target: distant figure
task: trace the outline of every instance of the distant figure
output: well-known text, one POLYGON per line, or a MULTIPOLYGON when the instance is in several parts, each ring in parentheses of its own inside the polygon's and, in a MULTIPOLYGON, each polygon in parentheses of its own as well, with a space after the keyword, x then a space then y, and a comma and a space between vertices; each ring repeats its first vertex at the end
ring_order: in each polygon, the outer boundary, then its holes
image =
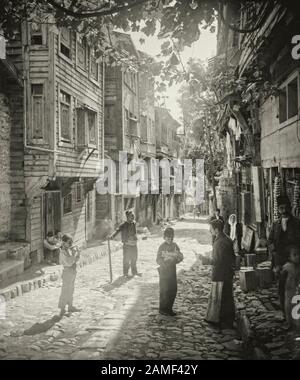
POLYGON ((284 317, 287 323, 289 328, 293 328, 294 321, 292 317, 292 310, 293 306, 292 301, 293 298, 297 293, 298 288, 300 284, 300 248, 294 245, 288 248, 289 252, 289 260, 283 267, 280 277, 280 302, 284 317))
POLYGON ((174 241, 174 228, 169 227, 164 230, 164 238, 165 242, 161 244, 158 250, 157 257, 156 261, 159 266, 158 270, 159 274, 159 285, 160 289, 159 304, 159 310, 160 314, 170 316, 175 316, 176 314, 173 310, 173 305, 176 297, 177 291, 177 285, 176 264, 180 263, 183 259, 183 256, 178 246, 174 241))
POLYGON ((73 301, 74 287, 76 276, 76 264, 80 257, 80 253, 78 247, 73 246, 73 240, 71 236, 65 234, 62 238, 62 248, 60 254, 60 261, 63 266, 62 279, 62 284, 61 293, 58 306, 61 310, 60 315, 64 315, 66 306, 68 306, 68 312, 77 312, 81 310, 73 306, 73 301))
POLYGON ((46 239, 44 239, 44 258, 47 264, 52 265, 60 264, 59 263, 59 258, 61 243, 60 235, 54 235, 52 231, 48 231, 46 239))
MULTIPOLYGON (((212 285, 211 292, 209 297, 207 313, 205 320, 206 322, 214 324, 219 327, 224 328, 232 328, 235 317, 235 310, 233 294, 233 281, 235 261, 235 257, 233 249, 233 244, 230 238, 224 234, 222 221, 218 220, 213 220, 211 223, 211 231, 215 236, 212 257, 210 262, 213 267, 212 272, 212 285)), ((200 254, 200 258, 204 258, 200 254)))
POLYGON ((132 276, 140 275, 137 270, 137 257, 138 259, 137 238, 136 223, 134 219, 134 214, 131 210, 126 210, 126 216, 127 220, 120 225, 113 234, 109 235, 109 239, 113 239, 117 234, 121 232, 121 236, 123 244, 123 274, 125 278, 128 278, 128 272, 130 267, 131 269, 132 276))
POLYGON ((241 244, 243 232, 243 228, 241 223, 237 221, 237 219, 236 214, 231 214, 228 219, 228 221, 225 225, 224 230, 225 234, 232 240, 235 254, 238 255, 241 250, 241 244))
POLYGON ((217 208, 214 214, 214 219, 217 220, 221 220, 224 224, 224 219, 221 215, 220 213, 220 209, 218 208, 217 208))
MULTIPOLYGON (((214 220, 220 220, 223 224, 224 227, 224 219, 220 214, 220 209, 218 208, 217 207, 213 215, 213 217, 212 215, 209 219, 209 223, 213 221, 214 220)), ((210 230, 212 237, 212 245, 214 244, 215 236, 212 232, 211 228, 210 230)))

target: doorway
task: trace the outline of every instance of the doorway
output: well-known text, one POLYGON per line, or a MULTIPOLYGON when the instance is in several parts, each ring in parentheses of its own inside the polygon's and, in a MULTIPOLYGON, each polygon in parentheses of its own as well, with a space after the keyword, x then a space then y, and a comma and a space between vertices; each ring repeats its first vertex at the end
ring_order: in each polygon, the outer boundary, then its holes
POLYGON ((45 214, 44 212, 45 218, 45 236, 47 236, 47 233, 50 232, 61 231, 61 195, 60 191, 54 192, 47 192, 44 196, 45 214))

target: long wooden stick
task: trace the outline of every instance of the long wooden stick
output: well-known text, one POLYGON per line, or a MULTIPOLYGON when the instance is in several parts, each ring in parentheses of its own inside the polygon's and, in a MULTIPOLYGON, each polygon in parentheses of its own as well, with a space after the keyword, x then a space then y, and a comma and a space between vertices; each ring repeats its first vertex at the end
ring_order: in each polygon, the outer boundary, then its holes
POLYGON ((109 264, 110 278, 110 282, 111 284, 113 280, 112 267, 111 252, 110 242, 110 239, 108 239, 108 248, 109 264))

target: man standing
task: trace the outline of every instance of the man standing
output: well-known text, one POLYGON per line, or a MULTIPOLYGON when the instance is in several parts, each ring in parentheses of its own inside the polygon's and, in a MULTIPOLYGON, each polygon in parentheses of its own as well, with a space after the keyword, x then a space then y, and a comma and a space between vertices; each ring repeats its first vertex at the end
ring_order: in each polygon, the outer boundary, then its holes
POLYGON ((294 245, 300 247, 300 221, 291 214, 291 206, 288 197, 284 196, 281 196, 277 198, 278 209, 280 218, 272 225, 267 244, 272 257, 272 267, 276 277, 279 278, 279 287, 278 289, 281 306, 283 310, 285 287, 280 275, 283 267, 288 261, 289 257, 289 248, 294 245))
MULTIPOLYGON (((222 217, 220 213, 220 209, 218 208, 217 207, 214 213, 214 215, 209 218, 209 223, 210 223, 215 220, 218 220, 222 222, 223 223, 223 227, 224 229, 225 221, 224 223, 224 218, 222 217)), ((215 238, 215 234, 213 234, 211 227, 210 225, 210 231, 212 235, 212 245, 214 244, 215 238)))
POLYGON ((277 200, 279 214, 280 216, 279 220, 273 223, 268 240, 268 245, 269 251, 272 255, 272 266, 277 277, 280 273, 284 264, 288 261, 289 254, 288 249, 290 245, 300 246, 300 221, 295 217, 291 214, 291 206, 288 197, 284 196, 280 196, 277 200))
POLYGON ((128 275, 129 267, 131 267, 132 276, 139 275, 137 271, 137 267, 136 265, 138 253, 137 246, 137 240, 136 223, 134 220, 134 215, 132 211, 126 210, 126 216, 127 220, 121 224, 113 234, 108 238, 113 239, 121 231, 121 237, 123 244, 123 274, 127 279, 128 275))

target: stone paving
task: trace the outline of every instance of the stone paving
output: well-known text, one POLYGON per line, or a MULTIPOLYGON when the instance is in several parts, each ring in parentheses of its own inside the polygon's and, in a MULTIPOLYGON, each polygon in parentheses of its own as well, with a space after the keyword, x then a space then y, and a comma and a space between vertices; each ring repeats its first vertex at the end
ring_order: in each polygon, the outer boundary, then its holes
POLYGON ((178 293, 174 308, 179 314, 175 317, 163 317, 158 314, 158 277, 156 261, 156 253, 159 245, 162 241, 162 232, 158 229, 153 231, 150 238, 138 241, 139 253, 138 268, 143 277, 135 277, 125 281, 122 277, 122 250, 117 250, 112 256, 114 280, 113 284, 109 284, 108 257, 103 257, 79 270, 76 281, 74 304, 83 310, 59 318, 57 306, 61 285, 61 281, 48 282, 42 287, 8 301, 6 307, 7 318, 0 321, 0 359, 241 359, 243 355, 242 346, 237 331, 233 330, 216 331, 203 321, 206 310, 207 300, 210 288, 210 267, 204 266, 197 259, 195 253, 204 253, 211 250, 211 238, 208 227, 203 219, 197 220, 187 219, 174 225, 176 240, 186 258, 177 266, 178 276, 178 293))
POLYGON ((275 283, 267 289, 257 289, 255 292, 243 293, 239 287, 237 280, 236 284, 235 295, 237 314, 243 316, 243 326, 241 326, 241 331, 245 348, 247 348, 247 357, 264 360, 277 360, 300 359, 300 331, 295 330, 288 331, 284 322, 278 298, 278 289, 275 283), (243 332, 246 323, 248 331, 243 332))

